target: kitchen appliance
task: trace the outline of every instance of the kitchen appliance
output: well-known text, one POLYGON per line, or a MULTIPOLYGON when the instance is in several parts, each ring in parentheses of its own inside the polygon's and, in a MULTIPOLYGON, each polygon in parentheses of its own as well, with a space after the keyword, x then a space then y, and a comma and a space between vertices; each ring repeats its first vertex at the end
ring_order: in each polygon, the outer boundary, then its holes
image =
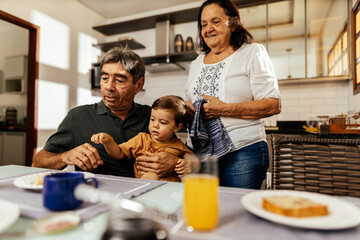
POLYGON ((6 108, 5 113, 5 125, 8 126, 13 126, 17 124, 17 109, 11 107, 7 107, 9 108, 6 108))

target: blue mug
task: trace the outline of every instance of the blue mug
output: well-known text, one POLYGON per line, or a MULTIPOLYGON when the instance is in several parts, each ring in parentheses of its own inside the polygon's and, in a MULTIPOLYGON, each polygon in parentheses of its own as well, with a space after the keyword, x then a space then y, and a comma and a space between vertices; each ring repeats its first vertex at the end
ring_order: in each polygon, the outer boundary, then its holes
POLYGON ((98 183, 96 178, 84 178, 84 173, 68 172, 64 172, 62 173, 57 173, 45 176, 44 179, 43 189, 42 193, 43 197, 43 205, 47 208, 53 211, 60 211, 71 210, 76 208, 81 205, 82 201, 75 198, 74 194, 74 190, 77 185, 83 183, 87 183, 94 182, 96 188, 98 187, 98 183))

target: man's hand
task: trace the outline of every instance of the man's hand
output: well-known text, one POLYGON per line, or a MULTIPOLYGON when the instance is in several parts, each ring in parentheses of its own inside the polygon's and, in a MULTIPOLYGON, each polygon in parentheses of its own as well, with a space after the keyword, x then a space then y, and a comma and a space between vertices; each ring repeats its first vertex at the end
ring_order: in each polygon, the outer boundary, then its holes
POLYGON ((95 148, 91 145, 89 143, 85 143, 71 150, 64 153, 63 154, 62 159, 65 164, 71 165, 75 165, 85 171, 90 171, 96 168, 100 165, 103 165, 103 161, 100 158, 100 156, 96 148, 95 148))
POLYGON ((177 163, 178 159, 179 158, 174 155, 170 153, 165 152, 155 153, 146 152, 146 155, 140 156, 136 159, 136 161, 138 169, 141 173, 150 172, 154 172, 160 177, 164 177, 170 174, 174 171, 175 166, 177 163))

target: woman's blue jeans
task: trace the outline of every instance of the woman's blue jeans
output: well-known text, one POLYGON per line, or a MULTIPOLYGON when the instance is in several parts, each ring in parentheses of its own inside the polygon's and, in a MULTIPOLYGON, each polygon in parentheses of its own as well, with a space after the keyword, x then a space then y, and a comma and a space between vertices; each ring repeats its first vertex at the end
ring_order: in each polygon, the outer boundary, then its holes
POLYGON ((220 185, 223 186, 244 188, 259 189, 261 188, 262 182, 265 178, 266 172, 269 166, 269 156, 267 143, 262 141, 240 149, 236 151, 227 154, 219 158, 219 169, 220 185))

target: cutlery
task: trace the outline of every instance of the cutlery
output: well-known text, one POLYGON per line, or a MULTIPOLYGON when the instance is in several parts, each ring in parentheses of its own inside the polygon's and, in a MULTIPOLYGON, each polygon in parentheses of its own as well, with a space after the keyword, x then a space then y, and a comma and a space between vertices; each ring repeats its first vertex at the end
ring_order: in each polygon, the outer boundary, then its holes
POLYGON ((75 188, 74 195, 75 197, 86 202, 97 203, 102 203, 108 205, 110 209, 113 208, 120 208, 126 210, 130 213, 143 217, 149 218, 150 219, 154 219, 169 220, 172 222, 177 222, 178 218, 177 213, 166 213, 160 210, 153 208, 148 207, 138 202, 124 198, 121 194, 117 194, 105 191, 89 186, 85 184, 80 184, 75 188))

